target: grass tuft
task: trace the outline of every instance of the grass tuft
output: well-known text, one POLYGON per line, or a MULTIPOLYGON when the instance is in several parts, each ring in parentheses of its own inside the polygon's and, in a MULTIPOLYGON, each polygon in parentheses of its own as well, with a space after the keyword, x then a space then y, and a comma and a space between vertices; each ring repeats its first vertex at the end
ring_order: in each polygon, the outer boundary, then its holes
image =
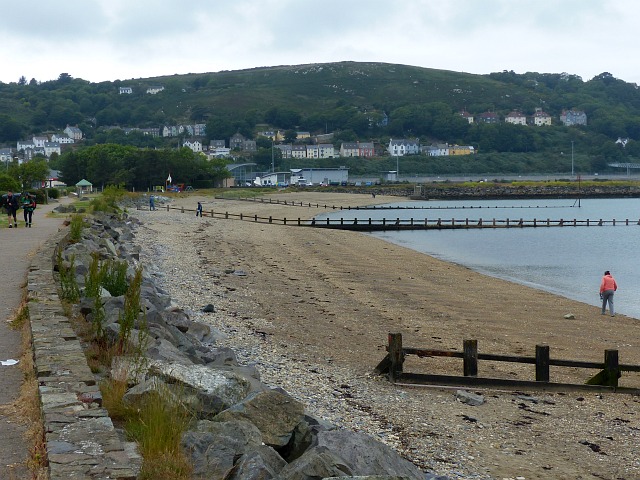
POLYGON ((126 423, 125 428, 128 434, 138 442, 144 461, 140 478, 150 480, 159 478, 186 479, 190 478, 192 468, 180 445, 181 438, 188 426, 190 419, 189 412, 177 402, 168 400, 171 396, 169 392, 153 393, 144 397, 137 409, 137 416, 130 418, 126 423))

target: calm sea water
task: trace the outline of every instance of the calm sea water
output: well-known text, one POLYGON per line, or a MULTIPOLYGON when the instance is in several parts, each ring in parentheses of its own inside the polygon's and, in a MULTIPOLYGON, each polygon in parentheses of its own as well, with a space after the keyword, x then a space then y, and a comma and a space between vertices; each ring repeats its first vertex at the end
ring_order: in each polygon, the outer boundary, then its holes
POLYGON ((615 226, 490 229, 377 232, 371 235, 441 259, 463 265, 482 273, 537 288, 593 305, 601 305, 598 294, 600 281, 604 270, 610 270, 619 285, 615 298, 617 312, 640 319, 640 224, 640 199, 581 199, 579 208, 575 200, 438 201, 397 203, 389 205, 430 207, 428 210, 344 211, 323 215, 317 218, 372 219, 425 219, 450 218, 489 221, 493 219, 520 219, 613 220, 621 224, 615 226), (621 225, 625 219, 629 219, 630 226, 621 225))

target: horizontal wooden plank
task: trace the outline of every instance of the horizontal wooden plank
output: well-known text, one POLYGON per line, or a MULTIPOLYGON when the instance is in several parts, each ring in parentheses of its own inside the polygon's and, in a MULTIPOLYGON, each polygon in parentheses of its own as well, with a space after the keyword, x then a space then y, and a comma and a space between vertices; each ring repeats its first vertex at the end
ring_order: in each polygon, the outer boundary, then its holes
POLYGON ((431 357, 429 356, 438 357, 446 357, 463 358, 463 353, 455 351, 446 351, 430 349, 422 349, 407 347, 403 347, 403 351, 405 355, 409 354, 416 355, 420 357, 431 357))
POLYGON ((416 385, 476 387, 515 389, 528 389, 546 391, 581 391, 600 392, 623 393, 636 395, 640 394, 640 389, 635 388, 617 387, 610 387, 597 385, 575 384, 544 382, 539 382, 527 380, 520 380, 474 377, 420 374, 410 373, 398 373, 394 383, 399 384, 412 384, 416 385))
MULTIPOLYGON (((410 347, 403 347, 403 352, 407 355, 415 355, 422 358, 427 357, 435 357, 464 358, 463 352, 455 351, 447 351, 431 349, 422 349, 410 347)), ((508 355, 478 353, 478 360, 505 362, 532 364, 536 363, 535 357, 518 356, 508 355)), ((556 359, 549 359, 549 365, 554 366, 593 369, 602 369, 605 367, 603 362, 595 362, 574 360, 556 359)), ((621 364, 619 367, 621 371, 640 372, 640 365, 631 365, 621 364)))

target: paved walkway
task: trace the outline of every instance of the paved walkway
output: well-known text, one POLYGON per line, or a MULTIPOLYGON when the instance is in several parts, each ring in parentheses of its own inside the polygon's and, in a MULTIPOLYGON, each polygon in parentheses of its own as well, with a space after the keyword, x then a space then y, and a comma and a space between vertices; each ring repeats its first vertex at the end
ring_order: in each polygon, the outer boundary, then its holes
MULTIPOLYGON (((18 229, 0 228, 0 276, 2 283, 0 290, 0 361, 21 359, 22 351, 21 332, 10 328, 9 324, 21 302, 26 275, 32 257, 46 240, 62 226, 63 218, 55 218, 46 216, 59 202, 46 205, 39 205, 34 213, 32 228, 26 228, 24 220, 19 216, 18 229)), ((28 426, 20 422, 20 418, 12 411, 11 405, 18 398, 23 378, 19 365, 0 365, 0 479, 17 479, 28 478, 26 463, 29 453, 24 434, 28 426)), ((2 208, 0 212, 6 220, 6 211, 2 208)), ((64 199, 59 203, 68 203, 72 199, 64 199)))

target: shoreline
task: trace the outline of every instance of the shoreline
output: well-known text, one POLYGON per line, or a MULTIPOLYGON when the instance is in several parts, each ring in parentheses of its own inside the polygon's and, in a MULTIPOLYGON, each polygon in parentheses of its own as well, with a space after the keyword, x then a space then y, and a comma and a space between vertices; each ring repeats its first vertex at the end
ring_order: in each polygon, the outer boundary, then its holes
MULTIPOLYGON (((199 219, 190 213, 138 211, 144 225, 139 241, 148 246, 157 246, 154 255, 163 258, 165 287, 178 304, 188 308, 196 320, 210 322, 227 334, 230 347, 238 350, 243 361, 256 365, 266 381, 283 387, 319 415, 348 428, 373 434, 423 468, 448 476, 460 472, 478 479, 509 478, 575 478, 595 472, 607 479, 615 469, 618 476, 633 478, 640 470, 634 454, 639 419, 627 405, 638 397, 612 394, 554 394, 539 392, 514 393, 484 391, 488 403, 477 408, 459 403, 450 391, 395 386, 371 372, 384 355, 387 332, 402 332, 408 346, 460 350, 463 338, 478 338, 480 352, 530 355, 538 342, 550 345, 553 358, 601 361, 604 348, 619 348, 621 363, 640 364, 640 326, 625 316, 601 318, 598 308, 525 286, 490 277, 427 255, 416 258, 415 251, 360 234, 206 218, 199 219), (215 318, 205 318, 197 310, 209 301, 217 306, 215 318), (582 443, 601 444, 609 464, 600 465, 600 457, 582 443), (573 313, 576 319, 564 320, 565 313, 573 313)), ((219 200, 194 194, 172 201, 175 205, 193 209, 198 200, 204 201, 205 211, 214 208, 250 215, 291 211, 290 207, 219 200)), ((530 367, 492 365, 482 363, 480 374, 506 378, 531 375, 530 367)), ((427 359, 406 364, 407 371, 460 372, 460 365, 448 360, 438 363, 427 359)), ((334 201, 346 204, 389 203, 392 197, 322 194, 321 203, 334 201)), ((576 369, 552 370, 552 381, 582 381, 589 375, 576 369)), ((308 202, 319 193, 273 195, 308 202)), ((625 373, 620 385, 640 380, 625 373)))

